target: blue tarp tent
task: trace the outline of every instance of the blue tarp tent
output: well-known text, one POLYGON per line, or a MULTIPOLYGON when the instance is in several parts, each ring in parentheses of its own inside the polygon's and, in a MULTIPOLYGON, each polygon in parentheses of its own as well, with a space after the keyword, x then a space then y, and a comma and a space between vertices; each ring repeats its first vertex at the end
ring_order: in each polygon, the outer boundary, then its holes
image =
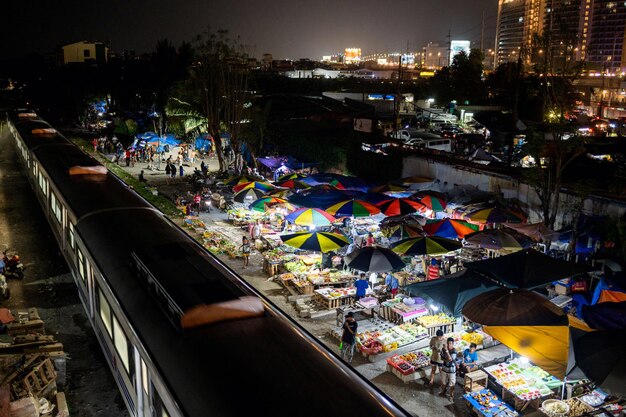
POLYGON ((195 144, 195 149, 199 151, 208 152, 212 149, 213 145, 213 141, 214 141, 212 136, 207 134, 207 135, 200 136, 196 138, 195 137, 194 146, 195 144))

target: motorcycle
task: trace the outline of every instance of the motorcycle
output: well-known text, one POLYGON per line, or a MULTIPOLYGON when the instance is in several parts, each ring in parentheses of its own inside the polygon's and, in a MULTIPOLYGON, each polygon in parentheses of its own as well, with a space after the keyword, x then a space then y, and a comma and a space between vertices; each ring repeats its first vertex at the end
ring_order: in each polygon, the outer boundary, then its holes
POLYGON ((23 264, 20 260, 20 258, 17 252, 6 249, 2 252, 4 264, 4 271, 0 270, 0 274, 4 273, 4 274, 8 276, 12 276, 20 280, 24 278, 24 272, 25 268, 23 264))

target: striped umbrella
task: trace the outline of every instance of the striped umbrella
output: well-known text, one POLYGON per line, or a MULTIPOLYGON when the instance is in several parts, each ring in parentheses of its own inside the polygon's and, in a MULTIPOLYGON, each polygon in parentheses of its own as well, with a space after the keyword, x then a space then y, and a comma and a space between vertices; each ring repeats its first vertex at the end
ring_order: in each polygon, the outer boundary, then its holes
POLYGON ((348 238, 342 234, 327 232, 298 232, 291 234, 280 236, 281 240, 288 245, 300 249, 327 253, 348 245, 350 242, 348 238))
POLYGON ((242 190, 252 188, 260 190, 267 192, 275 188, 274 186, 266 182, 252 181, 253 182, 241 183, 233 187, 233 191, 236 193, 242 190))
POLYGON ((497 250, 518 251, 531 246, 532 242, 529 238, 517 233, 511 233, 498 229, 490 229, 470 234, 465 236, 465 240, 469 243, 486 249, 497 250))
POLYGON ((270 196, 263 196, 255 201, 249 205, 249 209, 264 212, 268 206, 277 205, 282 205, 289 210, 294 210, 295 208, 291 203, 286 200, 282 198, 270 196))
POLYGON ((265 195, 263 191, 253 188, 247 188, 249 189, 244 189, 236 193, 233 198, 234 201, 242 203, 246 200, 257 200, 265 195))
POLYGON ((402 240, 391 245, 392 250, 397 253, 404 255, 438 255, 447 253, 461 248, 462 244, 459 242, 454 240, 438 237, 416 237, 402 240))
POLYGON ((299 180, 307 177, 308 176, 303 174, 297 173, 290 173, 281 176, 276 180, 280 182, 288 180, 299 180))
POLYGON ((413 213, 425 209, 424 205, 417 201, 404 198, 397 198, 393 199, 387 200, 376 205, 385 216, 392 216, 403 215, 413 213))
POLYGON ((240 184, 252 182, 261 180, 260 178, 252 177, 254 176, 244 175, 236 175, 238 176, 233 176, 224 181, 224 185, 231 186, 235 186, 240 184))
POLYGON ((382 234, 390 240, 397 240, 406 239, 406 238, 423 236, 424 232, 420 226, 416 224, 398 224, 400 225, 386 226, 381 225, 380 230, 382 234))
POLYGON ((380 213, 380 209, 374 205, 362 200, 350 199, 352 200, 345 200, 333 205, 325 210, 329 213, 337 217, 366 217, 380 213))
POLYGON ((435 212, 440 212, 445 210, 446 206, 446 202, 442 199, 438 197, 431 195, 426 195, 419 200, 425 206, 431 210, 435 212))
POLYGON ((279 187, 292 189, 299 190, 311 188, 308 184, 303 183, 303 182, 291 179, 292 180, 287 180, 280 182, 275 182, 274 185, 279 187))
POLYGON ((366 272, 385 272, 403 268, 405 264, 399 256, 391 250, 387 248, 375 247, 365 247, 356 250, 345 256, 344 260, 349 267, 355 269, 366 272))
POLYGON ((477 223, 522 223, 522 218, 510 210, 500 207, 493 207, 491 208, 484 208, 464 215, 465 218, 477 223))
POLYGON ((429 221, 423 228, 424 232, 431 236, 443 237, 449 239, 464 238, 465 235, 473 233, 479 230, 478 226, 464 221, 451 219, 445 219, 441 220, 429 221))
POLYGON ((329 226, 337 220, 331 215, 323 210, 316 208, 300 208, 286 216, 286 220, 294 224, 310 226, 310 225, 321 226, 329 226))

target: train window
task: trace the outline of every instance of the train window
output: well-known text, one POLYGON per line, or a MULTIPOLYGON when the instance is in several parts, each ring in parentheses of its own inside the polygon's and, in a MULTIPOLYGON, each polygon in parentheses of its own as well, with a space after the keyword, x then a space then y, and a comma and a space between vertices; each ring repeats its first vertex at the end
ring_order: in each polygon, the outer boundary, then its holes
POLYGON ((153 398, 154 415, 160 417, 170 417, 170 416, 166 409, 160 396, 154 386, 152 386, 153 398))
POLYGON ((85 280, 85 261, 84 256, 79 248, 77 252, 78 254, 78 268, 79 274, 80 276, 83 281, 85 280))
POLYGON ((74 227, 72 223, 69 223, 68 232, 68 238, 70 246, 72 249, 73 251, 75 248, 75 236, 74 227))
POLYGON ((142 387, 146 398, 149 392, 149 391, 148 370, 145 363, 142 358, 141 360, 140 358, 141 373, 142 387))
POLYGON ((62 217, 62 212, 61 205, 58 200, 58 199, 54 193, 53 191, 50 195, 51 204, 51 208, 54 214, 54 216, 59 223, 61 223, 62 217))
POLYGON ((111 314, 110 307, 108 302, 100 290, 98 290, 98 296, 100 316, 110 337, 112 337, 112 333, 111 314))
POLYGON ((126 370, 130 374, 129 360, 128 349, 128 343, 125 335, 123 330, 120 325, 115 315, 112 316, 113 322, 113 339, 115 347, 122 362, 126 370))

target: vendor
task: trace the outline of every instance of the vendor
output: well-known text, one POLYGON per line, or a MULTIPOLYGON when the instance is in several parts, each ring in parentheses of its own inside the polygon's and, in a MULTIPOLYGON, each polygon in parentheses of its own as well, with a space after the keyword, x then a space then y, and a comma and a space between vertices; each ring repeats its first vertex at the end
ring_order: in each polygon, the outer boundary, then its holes
POLYGON ((465 349, 463 353, 463 360, 460 367, 461 374, 464 375, 477 369, 478 367, 477 360, 478 362, 478 355, 476 351, 477 347, 476 343, 471 343, 469 348, 465 349))
POLYGON ((365 297, 368 286, 369 285, 367 280, 366 279, 365 273, 361 273, 359 277, 355 282, 354 285, 356 289, 355 297, 355 301, 357 301, 364 297, 365 297))
POLYGON ((396 294, 397 296, 399 286, 399 282, 397 278, 390 272, 388 272, 386 277, 385 280, 385 285, 387 290, 390 291, 391 295, 395 298, 396 294))

